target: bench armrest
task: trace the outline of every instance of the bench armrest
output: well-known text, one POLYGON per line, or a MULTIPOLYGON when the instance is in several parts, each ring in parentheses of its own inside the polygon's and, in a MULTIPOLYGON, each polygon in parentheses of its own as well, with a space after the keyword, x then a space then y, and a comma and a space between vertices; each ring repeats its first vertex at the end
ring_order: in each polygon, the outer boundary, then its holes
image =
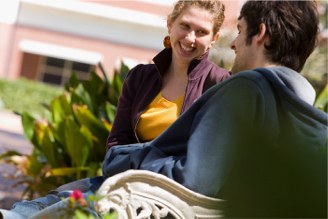
POLYGON ((95 203, 96 210, 102 214, 106 213, 112 210, 116 211, 120 219, 152 218, 174 218, 184 219, 197 218, 218 218, 223 217, 223 205, 224 201, 216 198, 208 197, 190 190, 169 178, 163 175, 144 170, 129 170, 111 177, 106 180, 98 190, 97 195, 105 197, 95 203))

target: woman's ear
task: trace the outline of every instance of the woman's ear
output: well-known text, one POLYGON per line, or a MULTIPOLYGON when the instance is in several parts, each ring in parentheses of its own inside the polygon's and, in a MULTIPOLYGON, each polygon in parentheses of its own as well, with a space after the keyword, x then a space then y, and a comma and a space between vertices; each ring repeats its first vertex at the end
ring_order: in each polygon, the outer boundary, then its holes
POLYGON ((167 19, 167 26, 168 32, 170 35, 172 22, 170 16, 168 16, 167 19))
POLYGON ((219 38, 219 33, 216 33, 213 37, 213 38, 210 44, 210 47, 212 47, 212 45, 216 43, 216 42, 219 38))

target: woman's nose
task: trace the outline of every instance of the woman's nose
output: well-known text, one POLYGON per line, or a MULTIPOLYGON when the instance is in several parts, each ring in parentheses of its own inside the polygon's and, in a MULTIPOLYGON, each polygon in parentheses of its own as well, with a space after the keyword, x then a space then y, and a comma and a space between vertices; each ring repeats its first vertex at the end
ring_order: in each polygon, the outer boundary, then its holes
POLYGON ((185 38, 191 43, 194 43, 196 38, 195 32, 194 31, 190 31, 192 32, 189 32, 185 38))

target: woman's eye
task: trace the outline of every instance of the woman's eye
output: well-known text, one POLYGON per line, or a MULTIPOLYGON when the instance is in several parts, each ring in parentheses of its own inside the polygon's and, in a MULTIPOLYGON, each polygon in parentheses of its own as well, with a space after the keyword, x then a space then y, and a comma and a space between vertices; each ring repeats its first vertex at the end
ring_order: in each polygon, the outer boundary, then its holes
POLYGON ((206 35, 206 32, 202 30, 198 30, 197 33, 201 35, 206 35))
POLYGON ((184 29, 188 29, 190 27, 186 24, 181 24, 181 27, 184 29))

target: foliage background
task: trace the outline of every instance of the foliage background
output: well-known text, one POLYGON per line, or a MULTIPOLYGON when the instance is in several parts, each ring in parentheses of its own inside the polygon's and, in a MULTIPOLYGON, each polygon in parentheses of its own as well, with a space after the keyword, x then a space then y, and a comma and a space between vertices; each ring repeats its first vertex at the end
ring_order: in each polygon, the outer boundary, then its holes
MULTIPOLYGON (((44 84, 40 82, 30 81, 23 78, 13 81, 0 79, 0 110, 10 110, 22 115, 25 134, 34 146, 32 155, 25 155, 19 154, 14 151, 0 155, 0 159, 6 159, 21 169, 21 183, 27 185, 27 191, 30 199, 35 195, 41 195, 53 188, 76 179, 91 175, 99 174, 97 171, 103 158, 102 156, 92 157, 92 153, 83 153, 77 156, 75 152, 83 147, 104 149, 106 138, 110 130, 110 124, 113 120, 115 108, 124 77, 128 70, 126 66, 122 63, 121 69, 114 73, 114 78, 110 81, 106 78, 107 74, 102 71, 103 77, 99 78, 93 73, 93 79, 88 82, 82 82, 73 78, 65 88, 56 87, 44 84), (85 157, 83 162, 79 162, 81 157, 85 157), (89 144, 83 146, 85 142, 89 144), (100 132, 104 133, 99 136, 100 132)), ((319 103, 315 106, 327 112, 328 93, 327 80, 327 51, 327 37, 322 37, 317 48, 308 59, 301 74, 305 76, 314 87, 317 92, 319 103)), ((230 69, 234 55, 229 48, 233 34, 226 34, 221 37, 217 46, 210 55, 210 58, 220 66, 230 69)), ((327 28, 327 2, 321 16, 323 29, 327 28)))

